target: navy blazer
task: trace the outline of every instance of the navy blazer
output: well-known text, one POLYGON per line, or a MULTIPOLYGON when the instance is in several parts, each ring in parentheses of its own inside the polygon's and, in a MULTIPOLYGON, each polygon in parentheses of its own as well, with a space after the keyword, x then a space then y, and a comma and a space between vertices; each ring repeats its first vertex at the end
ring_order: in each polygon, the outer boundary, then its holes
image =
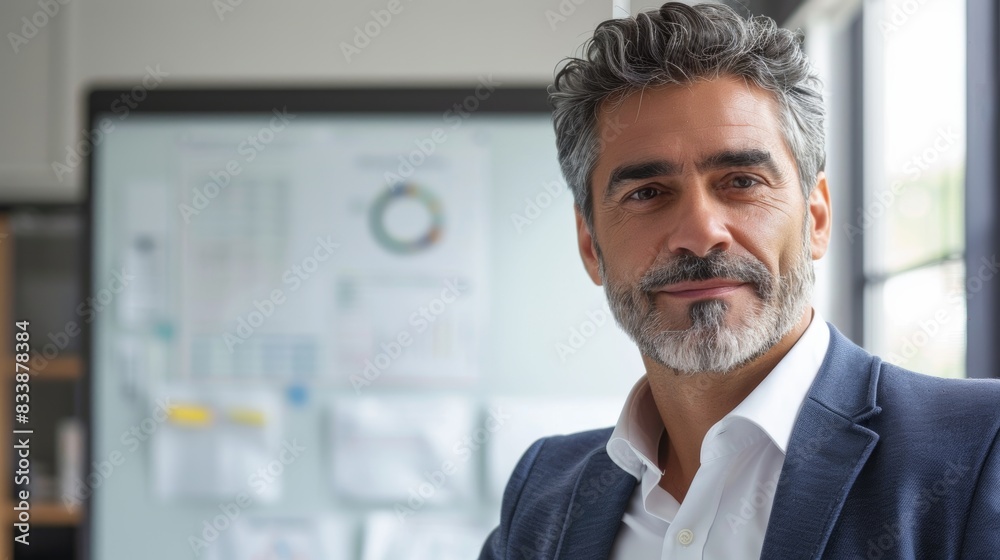
MULTIPOLYGON (((854 344, 832 326, 829 349, 795 421, 767 525, 761 559, 980 559, 1000 558, 1000 384, 995 380, 952 380, 918 374, 882 361, 854 344)), ((545 438, 534 443, 519 460, 503 495, 500 525, 488 536, 479 560, 548 559, 583 560, 608 558, 637 480, 611 461, 605 448, 613 428, 545 438)))

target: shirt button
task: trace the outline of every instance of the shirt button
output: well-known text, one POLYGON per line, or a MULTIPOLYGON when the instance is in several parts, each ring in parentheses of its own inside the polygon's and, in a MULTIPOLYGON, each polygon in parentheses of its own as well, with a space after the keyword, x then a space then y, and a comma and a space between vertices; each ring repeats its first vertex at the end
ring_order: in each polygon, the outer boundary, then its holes
POLYGON ((693 542, 694 538, 694 533, 688 529, 684 529, 678 532, 677 537, 679 543, 684 546, 688 546, 693 542))

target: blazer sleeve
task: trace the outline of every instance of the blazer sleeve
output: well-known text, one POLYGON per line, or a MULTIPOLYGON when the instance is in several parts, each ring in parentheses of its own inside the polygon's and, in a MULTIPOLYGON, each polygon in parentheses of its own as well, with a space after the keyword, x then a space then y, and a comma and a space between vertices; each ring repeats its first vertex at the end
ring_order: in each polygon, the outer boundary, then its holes
POLYGON ((979 477, 968 518, 963 543, 961 559, 994 558, 1000 550, 1000 431, 995 436, 991 447, 988 453, 979 477))
POLYGON ((502 498, 500 524, 488 536, 480 553, 479 560, 504 560, 508 558, 509 542, 511 523, 524 487, 536 459, 547 438, 543 438, 536 441, 527 449, 518 462, 507 484, 502 498))

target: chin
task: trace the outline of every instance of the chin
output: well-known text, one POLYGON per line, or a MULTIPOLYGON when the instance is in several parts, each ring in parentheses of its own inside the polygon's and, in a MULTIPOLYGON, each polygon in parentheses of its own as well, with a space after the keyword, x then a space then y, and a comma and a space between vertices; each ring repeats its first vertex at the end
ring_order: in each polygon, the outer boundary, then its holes
POLYGON ((784 329, 779 316, 759 307, 749 310, 722 299, 711 299, 695 302, 690 305, 684 328, 679 329, 663 328, 641 337, 640 350, 653 360, 668 368, 683 374, 692 375, 698 373, 726 374, 753 362, 768 352, 791 329, 784 329))

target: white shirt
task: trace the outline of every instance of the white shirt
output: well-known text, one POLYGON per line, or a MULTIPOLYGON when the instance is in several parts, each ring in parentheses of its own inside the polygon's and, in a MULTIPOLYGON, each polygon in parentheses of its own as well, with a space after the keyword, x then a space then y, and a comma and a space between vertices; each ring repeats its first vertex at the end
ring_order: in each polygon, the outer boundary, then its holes
POLYGON ((811 323, 797 342, 774 368, 742 402, 709 429, 702 443, 699 468, 681 505, 658 485, 662 472, 656 464, 658 445, 664 429, 645 374, 633 387, 607 446, 608 455, 620 467, 634 476, 638 482, 625 513, 611 553, 611 560, 756 559, 760 556, 777 482, 795 419, 824 358, 829 344, 829 328, 818 312, 814 312, 811 323))

